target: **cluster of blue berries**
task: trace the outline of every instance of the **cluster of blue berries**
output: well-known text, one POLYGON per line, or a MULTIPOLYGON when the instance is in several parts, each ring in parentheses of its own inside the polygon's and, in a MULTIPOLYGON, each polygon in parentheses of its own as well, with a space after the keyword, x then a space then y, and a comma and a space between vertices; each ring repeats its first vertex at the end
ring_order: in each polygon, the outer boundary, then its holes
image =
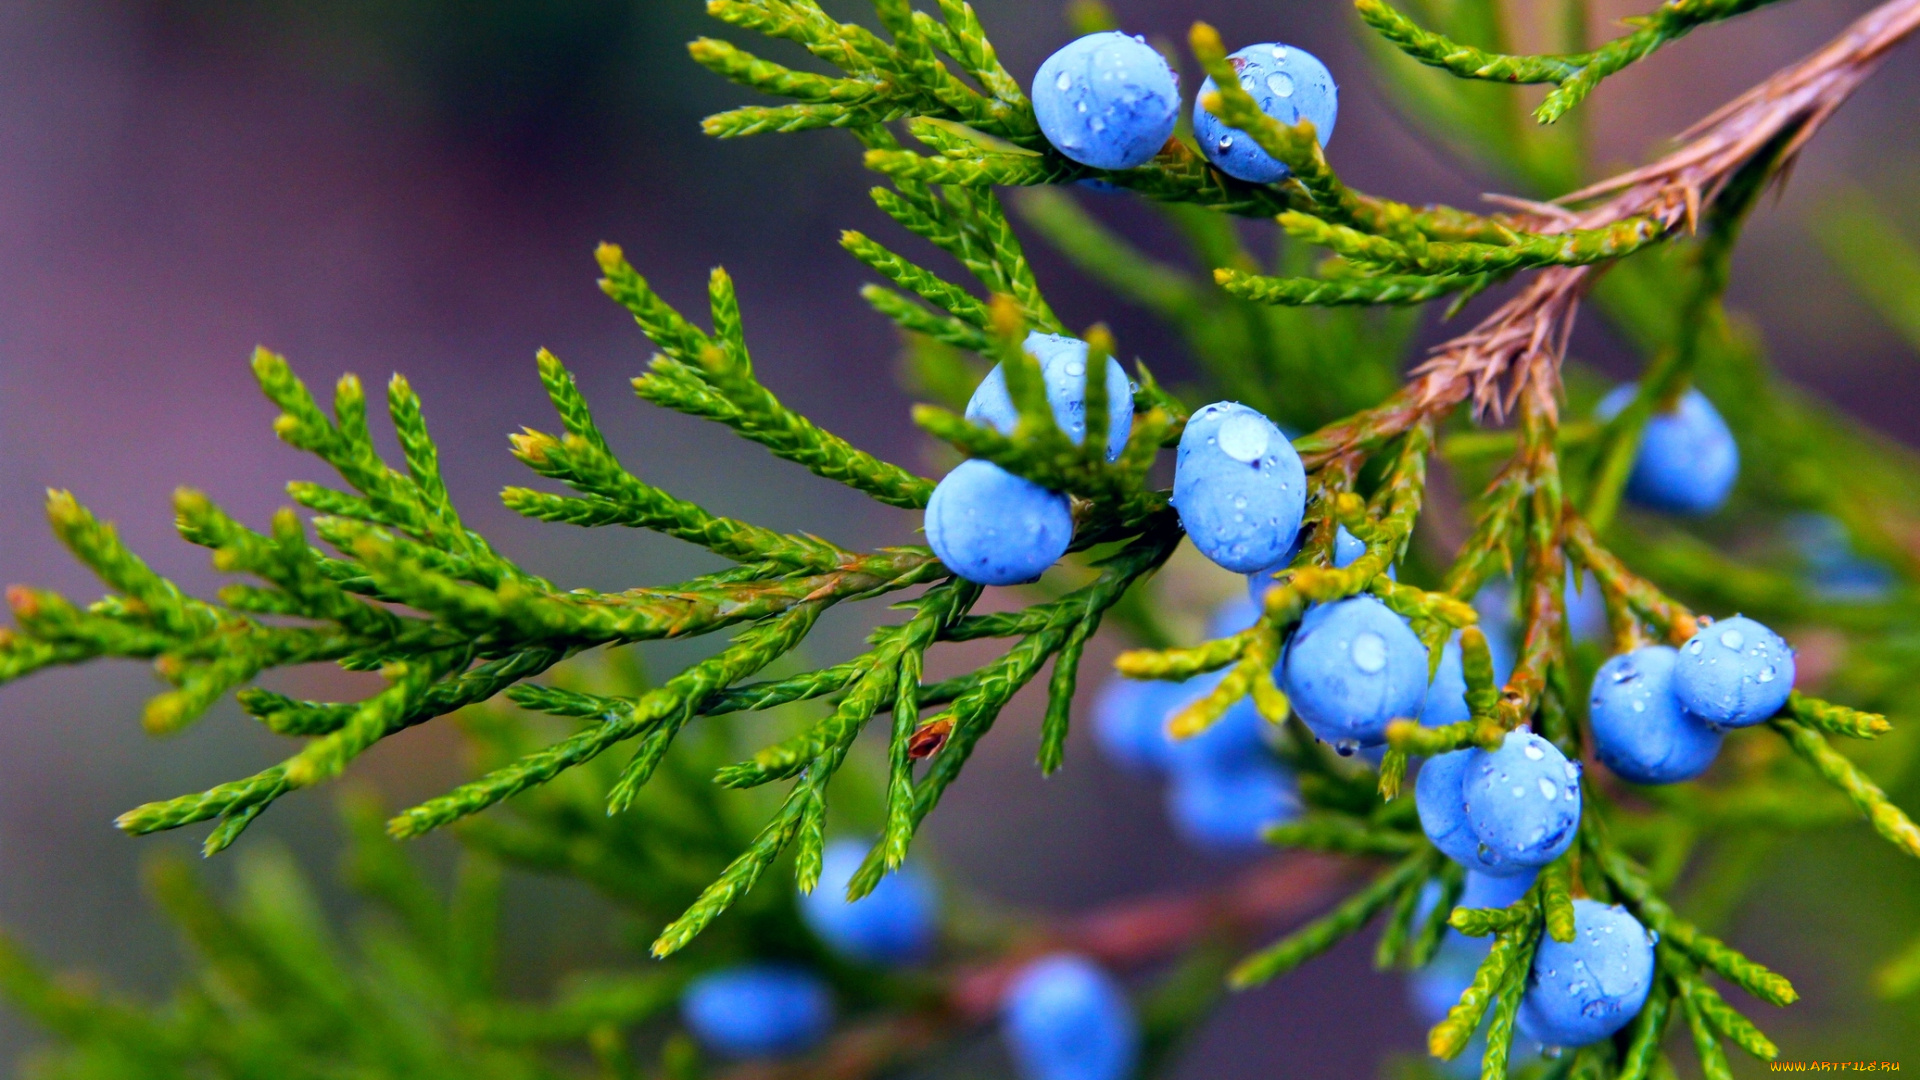
MULTIPOLYGON (((1703 517, 1719 509, 1727 499, 1739 474, 1739 452, 1730 428, 1709 400, 1696 388, 1684 394, 1671 411, 1655 412, 1647 422, 1625 491, 1628 500, 1652 510, 1703 517)), ((1595 414, 1602 420, 1610 420, 1626 408, 1639 390, 1635 383, 1618 386, 1600 402, 1595 414)))
MULTIPOLYGON (((1061 154, 1081 164, 1104 170, 1132 169, 1150 161, 1173 135, 1180 105, 1178 79, 1164 58, 1141 38, 1113 31, 1085 35, 1057 51, 1042 64, 1032 86, 1032 100, 1041 131, 1061 154)), ((1229 57, 1243 87, 1266 114, 1289 126, 1305 119, 1312 122, 1322 146, 1331 137, 1337 116, 1338 89, 1327 67, 1306 51, 1279 43, 1263 43, 1243 48, 1229 57)), ((1203 85, 1192 109, 1193 130, 1203 152, 1221 172, 1251 183, 1274 183, 1290 171, 1238 129, 1227 127, 1200 103, 1217 88, 1211 77, 1203 85)))
POLYGON ((1774 716, 1787 702, 1796 675, 1793 651, 1779 635, 1751 618, 1740 616, 1705 625, 1679 650, 1663 645, 1648 646, 1611 658, 1596 674, 1590 700, 1590 718, 1597 758, 1616 774, 1634 783, 1661 784, 1690 780, 1704 772, 1717 756, 1725 729, 1756 725, 1774 716))
MULTIPOLYGON (((1073 536, 1073 521, 1068 497, 1015 475, 990 462, 976 459, 961 463, 937 484, 925 512, 925 530, 930 546, 946 566, 962 578, 982 585, 1008 585, 1034 581, 1067 551, 1073 536)), ((1040 363, 1049 407, 1059 428, 1079 445, 1087 434, 1086 398, 1089 352, 1087 342, 1066 336, 1033 332, 1023 346, 1040 363)), ((967 419, 1012 435, 1020 418, 998 364, 974 391, 964 413, 967 419)), ((1125 447, 1133 419, 1132 387, 1118 361, 1107 359, 1106 373, 1108 460, 1116 460, 1125 447)))
MULTIPOLYGON (((1468 869, 1459 905, 1478 908, 1504 907, 1520 899, 1531 888, 1540 868, 1560 857, 1574 841, 1581 815, 1580 768, 1549 742, 1528 731, 1514 731, 1494 750, 1463 750, 1433 758, 1420 770, 1415 801, 1422 825, 1435 846, 1468 869)), ((1563 943, 1544 937, 1537 948, 1518 1019, 1520 1034, 1544 1047, 1582 1046, 1610 1036, 1638 1014, 1651 987, 1654 964, 1653 937, 1624 909, 1583 898, 1574 901, 1575 940, 1563 943)), ((1491 944, 1449 931, 1431 965, 1416 974, 1410 985, 1412 1006, 1429 1023, 1437 1023, 1470 982, 1491 944)), ((1436 886, 1421 905, 1428 912, 1439 899, 1436 886)))
MULTIPOLYGON (((1166 809, 1176 832, 1194 847, 1213 853, 1234 854, 1260 850, 1265 826, 1286 822, 1298 814, 1300 806, 1294 778, 1266 744, 1268 726, 1249 699, 1243 699, 1198 737, 1176 740, 1167 733, 1167 722, 1179 710, 1212 690, 1223 674, 1217 673, 1184 682, 1112 680, 1103 688, 1094 710, 1095 736, 1104 755, 1124 770, 1134 774, 1166 776, 1166 809)), ((1251 626, 1259 614, 1249 601, 1235 599, 1219 608, 1206 631, 1213 638, 1234 634, 1251 626)))
MULTIPOLYGON (((832 989, 820 975, 796 965, 758 963, 717 969, 694 979, 681 999, 683 1021, 699 1042, 712 1053, 735 1059, 769 1058, 804 1053, 818 1044, 831 1030, 836 1012, 832 989)), ((824 851, 821 876, 816 890, 800 897, 800 915, 811 931, 834 955, 857 964, 893 967, 910 966, 928 959, 937 940, 939 907, 933 883, 914 866, 906 866, 884 878, 867 897, 849 904, 845 890, 867 855, 867 845, 851 839, 832 842, 824 851)))
MULTIPOLYGON (((1024 1080, 1124 1080, 1132 1073, 1138 1056, 1138 1027, 1128 995, 1113 977, 1085 957, 1062 952, 1026 964, 1010 982, 1002 998, 1002 1034, 1024 1080)), ((688 1029, 708 1051, 732 1060, 776 1058, 805 1053, 818 1045, 832 1029, 836 1013, 833 990, 820 975, 796 965, 757 963, 717 969, 693 980, 682 994, 682 1017, 688 1029)), ((818 886, 799 900, 801 920, 836 957, 855 964, 892 968, 912 967, 931 958, 938 932, 939 904, 933 882, 911 865, 889 875, 866 897, 850 904, 845 898, 846 888, 867 856, 867 844, 843 839, 826 846, 818 886)))

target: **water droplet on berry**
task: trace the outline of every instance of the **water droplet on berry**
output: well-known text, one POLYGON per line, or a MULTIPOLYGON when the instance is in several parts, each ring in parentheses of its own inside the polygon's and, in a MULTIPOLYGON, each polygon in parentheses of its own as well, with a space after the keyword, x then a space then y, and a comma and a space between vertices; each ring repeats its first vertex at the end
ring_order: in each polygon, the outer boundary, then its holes
POLYGON ((1687 650, 1690 655, 1700 655, 1703 650, 1703 643, 1700 639, 1696 638, 1688 645, 1687 650))
POLYGON ((1350 648, 1350 656, 1356 668, 1367 674, 1375 674, 1384 669, 1387 661, 1387 644, 1380 635, 1370 632, 1365 632, 1356 636, 1350 648))
POLYGON ((1545 755, 1544 751, 1538 743, 1534 741, 1529 741, 1525 746, 1523 751, 1526 757, 1535 761, 1543 760, 1545 755))
POLYGON ((1077 360, 1071 360, 1064 366, 1065 374, 1071 377, 1077 378, 1084 377, 1086 370, 1086 366, 1084 362, 1077 360))
POLYGON ((1064 92, 1070 89, 1072 85, 1072 78, 1069 72, 1062 71, 1058 76, 1055 82, 1056 89, 1060 91, 1064 92))
POLYGON ((1088 104, 1084 101, 1080 101, 1076 106, 1078 113, 1085 114, 1088 110, 1088 104))
POLYGON ((1257 84, 1255 74, 1251 72, 1246 72, 1241 75, 1239 80, 1242 88, 1250 92, 1254 90, 1257 84))
POLYGON ((1266 81, 1268 88, 1275 96, 1283 98, 1291 97, 1295 89, 1294 81, 1288 74, 1277 72, 1270 75, 1266 81))
POLYGON ((1096 118, 1091 121, 1090 127, 1093 132, 1098 133, 1103 132, 1106 128, 1106 122, 1100 118, 1096 118))
POLYGON ((1645 702, 1636 698, 1631 703, 1631 710, 1636 713, 1643 713, 1646 707, 1645 702))
POLYGON ((1358 743, 1352 740, 1338 740, 1333 745, 1336 753, 1343 757, 1350 757, 1357 753, 1359 748, 1358 743))
POLYGON ((1538 778, 1538 784, 1544 798, 1551 802, 1557 797, 1558 791, 1553 782, 1544 777, 1538 778))
POLYGON ((1216 145, 1218 150, 1223 153, 1231 150, 1234 144, 1234 138, 1230 135, 1223 135, 1218 138, 1216 145))
POLYGON ((1525 796, 1525 789, 1523 785, 1514 785, 1511 789, 1511 796, 1517 799, 1525 796))
POLYGON ((1744 637, 1739 630, 1730 629, 1724 632, 1719 639, 1726 648, 1736 651, 1744 647, 1745 641, 1744 637))
POLYGON ((1762 668, 1757 676, 1757 681, 1762 684, 1769 683, 1777 677, 1777 670, 1773 665, 1769 665, 1762 668))
POLYGON ((1270 425, 1262 418, 1254 414, 1243 412, 1229 417, 1221 424, 1218 435, 1220 449, 1235 460, 1245 463, 1253 463, 1266 453, 1270 439, 1270 425))
POLYGON ((1243 496, 1236 496, 1233 501, 1234 508, 1243 510, 1247 507, 1248 503, 1247 499, 1243 496))

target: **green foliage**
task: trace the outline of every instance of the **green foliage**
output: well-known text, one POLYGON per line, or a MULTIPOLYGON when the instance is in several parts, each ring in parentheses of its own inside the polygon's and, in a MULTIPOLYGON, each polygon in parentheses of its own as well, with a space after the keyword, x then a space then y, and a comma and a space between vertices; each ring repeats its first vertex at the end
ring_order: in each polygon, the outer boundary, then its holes
MULTIPOLYGON (((718 516, 629 471, 558 358, 537 357, 560 430, 514 435, 513 456, 566 491, 509 486, 505 505, 543 523, 648 529, 701 546, 733 565, 683 582, 608 592, 563 587, 525 571, 466 526, 448 496, 418 398, 396 375, 387 402, 402 461, 375 450, 362 383, 343 377, 328 412, 275 354, 253 361, 283 440, 331 465, 342 485, 290 484, 291 508, 258 533, 189 490, 176 498, 179 532, 245 581, 199 600, 158 575, 67 493, 48 500, 55 533, 110 591, 90 606, 26 588, 9 593, 18 628, 0 637, 0 680, 104 657, 151 660, 168 685, 144 714, 149 731, 179 731, 231 690, 249 714, 302 746, 255 775, 127 812, 119 826, 137 834, 211 821, 207 854, 225 849, 280 796, 336 778, 382 738, 457 713, 479 751, 480 775, 385 822, 393 838, 453 827, 470 854, 449 902, 422 881, 357 807, 352 877, 392 922, 345 961, 286 862, 250 855, 238 905, 215 904, 175 867, 158 873, 158 893, 199 950, 203 975, 176 1003, 151 1008, 61 988, 12 950, 0 955, 8 993, 65 1041, 47 1075, 566 1075, 548 1044, 585 1046, 608 1076, 634 1075, 627 1036, 655 1021, 693 970, 738 956, 791 956, 825 968, 861 1003, 947 1034, 972 1020, 934 989, 885 983, 835 964, 795 925, 790 888, 755 888, 788 861, 800 891, 817 886, 830 809, 867 797, 875 845, 849 891, 860 897, 907 859, 915 836, 1013 696, 1052 663, 1036 761, 1044 773, 1062 767, 1083 650, 1111 614, 1142 639, 1117 665, 1138 679, 1225 674, 1171 722, 1180 737, 1201 732, 1244 696, 1270 721, 1309 812, 1269 833, 1276 845, 1390 863, 1326 914, 1235 963, 1223 937, 1195 943, 1149 1003, 1149 1052, 1160 1062, 1217 992, 1278 978, 1383 917, 1379 966, 1424 966, 1449 926, 1495 939, 1469 990, 1428 1039, 1434 1056, 1451 1059, 1485 1026, 1484 1076, 1505 1075, 1528 968, 1542 935, 1570 940, 1574 896, 1621 902, 1661 937, 1654 997, 1625 1037, 1543 1067, 1555 1077, 1666 1076, 1665 1031, 1683 1018, 1707 1075, 1727 1075, 1724 1043, 1770 1059, 1775 1045, 1707 981, 1708 973, 1778 1007, 1798 999, 1792 982, 1721 941, 1668 897, 1696 853, 1862 819, 1900 850, 1920 857, 1920 830, 1894 802, 1901 762, 1871 742, 1920 706, 1919 564, 1904 542, 1920 519, 1920 461, 1781 381, 1722 300, 1743 221, 1854 82, 1835 78, 1799 112, 1768 113, 1765 93, 1734 107, 1739 138, 1590 189, 1578 124, 1533 127, 1506 83, 1553 83, 1537 119, 1557 121, 1604 79, 1695 28, 1762 6, 1765 0, 1669 0, 1618 40, 1587 49, 1580 0, 1549 4, 1564 51, 1529 57, 1506 51, 1508 4, 1482 0, 1357 1, 1390 92, 1453 147, 1561 206, 1510 199, 1495 214, 1402 203, 1352 189, 1336 174, 1311 127, 1260 114, 1210 26, 1193 27, 1191 52, 1220 88, 1200 103, 1291 167, 1286 181, 1255 187, 1218 174, 1183 136, 1136 170, 1093 171, 1054 152, 967 3, 874 0, 876 28, 837 20, 812 0, 711 0, 707 10, 730 27, 796 43, 833 74, 776 64, 716 38, 692 43, 696 63, 787 104, 744 106, 706 121, 716 137, 846 127, 862 145, 877 208, 969 276, 919 265, 873 235, 845 232, 842 247, 881 278, 862 295, 904 333, 914 378, 936 401, 913 416, 935 439, 1072 497, 1076 531, 1068 564, 1009 609, 975 613, 983 594, 919 546, 870 550, 718 516), (1570 567, 1601 592, 1615 650, 1691 637, 1706 610, 1735 610, 1841 641, 1830 671, 1762 729, 1737 735, 1704 784, 1642 791, 1590 771, 1578 844, 1517 905, 1495 912, 1456 908, 1462 873, 1428 844, 1402 787, 1413 757, 1496 743, 1525 724, 1579 758, 1596 649, 1571 641, 1562 583, 1570 567), (1143 594, 1182 540, 1157 457, 1179 439, 1190 402, 1225 393, 1297 428, 1311 488, 1303 545, 1248 631, 1180 646, 1143 594), (1306 607, 1364 593, 1403 615, 1432 653, 1460 633, 1470 719, 1441 729, 1397 720, 1378 772, 1339 761, 1304 731, 1271 671, 1306 607), (1138 367, 1135 426, 1117 462, 1056 427, 1026 332, 1064 332, 995 188, 1017 187, 1023 220, 1079 267, 1171 325, 1193 352, 1199 386, 1172 393, 1138 367), (585 881, 625 911, 664 964, 577 983, 539 1007, 503 1001, 493 986, 492 899, 500 863, 585 881), (1736 432, 1748 476, 1724 518, 1686 525, 1622 509, 1624 483, 1648 417, 1695 384, 1709 392, 1736 432), (1750 554, 1793 513, 1830 513, 1901 585, 1867 604, 1822 598, 1788 559, 1750 554), (1578 301, 1588 294, 1646 360, 1638 398, 1610 422, 1562 421, 1561 404, 1585 410, 1596 378, 1564 355, 1578 301), (1143 254, 1077 202, 1067 184, 1100 181, 1150 199, 1186 243, 1196 271, 1143 254), (655 640, 724 634, 726 642, 658 685, 581 679, 563 660, 655 640), (852 659, 808 668, 801 650, 828 608, 884 595, 897 611, 852 659), (265 671, 318 661, 381 674, 383 687, 359 702, 307 702, 247 685, 265 671), (1401 379, 1424 303, 1447 298, 1450 314, 1512 280, 1512 297, 1401 379), (1500 687, 1473 599, 1499 577, 1511 578, 1523 634, 1517 666, 1500 687), (1008 435, 955 413, 986 364, 1001 364, 1020 419, 1008 435), (973 671, 926 683, 931 648, 989 638, 1005 646, 973 671), (1419 519, 1456 490, 1472 533, 1449 551, 1419 519), (1282 239, 1271 259, 1250 252, 1233 217, 1273 219, 1282 239), (863 788, 856 743, 884 715, 884 764, 863 788), (727 714, 752 714, 754 752, 732 751, 727 714), (501 696, 554 722, 532 726, 481 704, 501 696), (1340 527, 1367 549, 1344 569, 1331 566, 1340 527), (1413 915, 1430 884, 1442 900, 1423 921, 1413 915), (1467 430, 1512 412, 1512 431, 1467 430), (1428 483, 1436 451, 1453 482, 1428 483)), ((602 285, 659 351, 633 388, 642 401, 715 422, 813 474, 909 512, 925 507, 933 484, 820 428, 757 381, 732 280, 714 271, 705 329, 666 303, 614 246, 600 248, 602 285)), ((1910 322, 1912 256, 1857 205, 1829 219, 1826 244, 1898 327, 1910 322)), ((1920 987, 1915 950, 1882 974, 1889 993, 1920 987)), ((1807 63, 1869 68, 1878 57, 1835 47, 1807 63)), ((1085 331, 1096 373, 1119 347, 1099 326, 1085 331)), ((689 1076, 698 1064, 670 1040, 661 1070, 689 1076)), ((1088 377, 1089 414, 1104 415, 1104 380, 1088 377)), ((1080 5, 1081 26, 1106 25, 1102 8, 1080 5)), ((905 1037, 887 1063, 924 1047, 905 1037)))

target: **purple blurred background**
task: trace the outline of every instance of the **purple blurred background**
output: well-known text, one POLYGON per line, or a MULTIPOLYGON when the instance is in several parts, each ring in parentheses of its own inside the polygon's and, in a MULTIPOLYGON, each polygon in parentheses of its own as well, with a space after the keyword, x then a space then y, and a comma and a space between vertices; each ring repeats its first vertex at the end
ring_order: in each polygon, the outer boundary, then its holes
MULTIPOLYGON (((760 374, 788 401, 867 448, 913 462, 921 452, 893 377, 896 338, 854 293, 866 276, 835 244, 842 227, 899 235, 868 202, 854 142, 837 132, 714 143, 699 135, 698 118, 748 97, 687 61, 683 42, 719 30, 691 0, 444 0, 326 5, 230 0, 29 0, 0 10, 0 578, 92 595, 98 590, 46 534, 40 504, 47 485, 70 487, 162 570, 199 589, 215 582, 203 553, 172 537, 170 491, 192 483, 249 522, 264 522, 289 477, 318 477, 304 457, 276 442, 245 362, 256 343, 283 352, 317 389, 349 370, 374 383, 403 370, 425 398, 460 505, 511 554, 561 582, 605 587, 664 581, 707 567, 699 552, 660 538, 529 526, 498 508, 493 492, 525 475, 504 451, 518 425, 553 426, 531 362, 547 346, 580 374, 605 426, 635 469, 723 512, 865 545, 907 540, 916 522, 811 478, 714 429, 637 403, 624 385, 651 351, 627 317, 595 289, 594 243, 616 241, 670 299, 698 307, 708 266, 726 264, 738 283, 760 374)), ((150 848, 191 848, 197 836, 127 840, 108 825, 126 807, 251 772, 286 750, 227 704, 182 738, 148 740, 136 721, 151 675, 128 665, 46 674, 0 691, 0 921, 52 965, 84 968, 143 991, 161 987, 176 961, 168 933, 139 898, 137 864, 150 848)), ((1874 423, 1911 440, 1920 434, 1920 368, 1847 292, 1806 236, 1804 216, 1851 183, 1905 208, 1920 172, 1913 114, 1920 64, 1905 50, 1814 143, 1781 205, 1763 214, 1739 260, 1735 304, 1759 320, 1781 365, 1874 423)), ((1161 822, 1157 793, 1108 772, 1078 738, 1065 774, 1043 783, 1031 765, 1036 704, 1024 698, 934 820, 934 836, 947 867, 1006 901, 1062 910, 1223 871, 1180 849, 1161 822)), ((1114 1, 1128 29, 1180 40, 1192 18, 1214 21, 1229 42, 1282 38, 1316 51, 1342 74, 1345 102, 1332 159, 1355 185, 1413 201, 1470 201, 1487 185, 1402 126, 1365 78, 1347 5, 1323 0, 1114 1)), ((1367 970, 1362 942, 1222 1011, 1182 1072, 1187 1076, 1368 1075, 1381 1054, 1418 1046, 1396 982, 1367 970)), ((1609 83, 1592 100, 1599 161, 1624 164, 1872 6, 1864 0, 1801 0, 1699 35, 1609 83)), ((1041 276, 1069 325, 1109 319, 1129 348, 1178 373, 1171 338, 1086 284, 1035 243, 1041 276)), ((450 739, 433 725, 384 743, 362 768, 397 800, 434 791, 457 774, 450 739)), ((1011 68, 1024 78, 1068 32, 1053 1, 981 0, 976 4, 1011 68)), ((323 873, 331 841, 328 797, 286 799, 248 839, 283 839, 323 873)), ((551 918, 527 921, 514 953, 566 957, 593 944, 551 918)), ((1585 329, 1580 350, 1608 367, 1625 368, 1604 330, 1585 329)), ((815 649, 837 660, 863 630, 843 617, 815 649)), ((519 904, 586 903, 563 887, 526 884, 519 904)), ((273 684, 303 695, 325 693, 335 676, 300 673, 273 684)), ((29 1034, 0 1012, 0 1070, 29 1034)), ((1596 28, 1647 3, 1597 2, 1596 28)), ((1116 211, 1154 238, 1143 212, 1116 211)))

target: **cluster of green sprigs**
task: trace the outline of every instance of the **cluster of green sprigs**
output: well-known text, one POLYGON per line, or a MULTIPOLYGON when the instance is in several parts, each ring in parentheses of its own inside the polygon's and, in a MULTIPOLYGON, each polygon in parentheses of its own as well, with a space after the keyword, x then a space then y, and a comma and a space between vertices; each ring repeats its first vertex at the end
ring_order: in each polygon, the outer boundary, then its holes
MULTIPOLYGON (((702 1074, 698 1053, 683 1035, 664 1040, 657 1070, 636 1062, 636 1032, 667 1027, 690 977, 742 954, 778 955, 812 965, 851 998, 897 994, 877 973, 830 962, 802 927, 791 891, 765 891, 714 933, 703 953, 660 965, 621 950, 587 970, 567 971, 542 997, 527 999, 525 978, 505 978, 501 968, 503 871, 513 869, 579 881, 609 902, 605 917, 655 928, 678 915, 749 837, 735 797, 710 782, 737 733, 721 720, 683 746, 676 762, 621 816, 602 812, 621 766, 605 757, 460 828, 463 851, 446 887, 422 866, 422 856, 387 835, 382 807, 363 792, 348 791, 340 801, 346 842, 339 876, 359 901, 351 927, 331 926, 305 876, 281 848, 265 844, 239 853, 231 899, 220 900, 177 858, 158 858, 147 874, 148 891, 183 938, 189 971, 163 999, 122 996, 46 972, 0 935, 0 996, 46 1030, 55 1043, 28 1057, 31 1075, 52 1077, 307 1077, 349 1075, 374 1080, 547 1080, 591 1076, 607 1080, 702 1074), (584 1049, 599 1066, 585 1069, 584 1049)), ((484 764, 505 764, 535 749, 549 724, 507 708, 483 707, 462 714, 467 745, 484 764)), ((576 692, 640 693, 646 683, 630 665, 573 663, 552 676, 576 692)))

